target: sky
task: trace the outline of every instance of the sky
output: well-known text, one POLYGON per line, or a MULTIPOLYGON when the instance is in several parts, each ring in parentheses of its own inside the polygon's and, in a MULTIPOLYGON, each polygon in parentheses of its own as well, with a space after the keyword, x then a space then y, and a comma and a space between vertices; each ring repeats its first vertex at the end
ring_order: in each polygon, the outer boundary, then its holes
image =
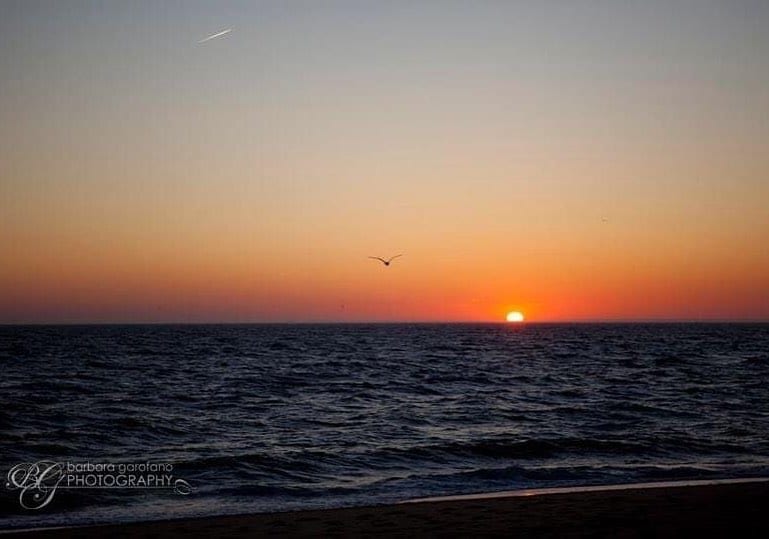
POLYGON ((513 309, 534 321, 631 320, 769 320, 769 3, 762 1, 380 1, 108 1, 0 1, 0 323, 416 321, 500 321, 513 309), (388 267, 366 257, 404 254, 388 267), (205 37, 231 28, 231 32, 200 44, 205 37))

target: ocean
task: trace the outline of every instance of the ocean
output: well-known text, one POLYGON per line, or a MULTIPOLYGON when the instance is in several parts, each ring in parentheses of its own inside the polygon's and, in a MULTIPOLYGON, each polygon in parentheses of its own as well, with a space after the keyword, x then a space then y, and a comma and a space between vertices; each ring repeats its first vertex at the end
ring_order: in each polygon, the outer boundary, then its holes
POLYGON ((694 479, 718 479, 769 475, 769 324, 327 324, 0 326, 0 469, 4 485, 0 498, 0 529, 381 504, 422 497, 516 489, 694 479), (89 476, 99 484, 59 482, 53 494, 32 483, 51 464, 89 476), (119 482, 121 475, 146 478, 131 486, 119 482))

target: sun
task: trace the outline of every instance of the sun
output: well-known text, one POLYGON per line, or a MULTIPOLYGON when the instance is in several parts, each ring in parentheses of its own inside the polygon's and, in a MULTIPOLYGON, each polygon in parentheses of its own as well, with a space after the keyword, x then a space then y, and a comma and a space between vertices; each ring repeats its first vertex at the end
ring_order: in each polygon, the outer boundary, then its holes
POLYGON ((510 311, 506 316, 506 321, 508 322, 515 323, 519 323, 524 321, 524 316, 521 312, 517 311, 510 311))

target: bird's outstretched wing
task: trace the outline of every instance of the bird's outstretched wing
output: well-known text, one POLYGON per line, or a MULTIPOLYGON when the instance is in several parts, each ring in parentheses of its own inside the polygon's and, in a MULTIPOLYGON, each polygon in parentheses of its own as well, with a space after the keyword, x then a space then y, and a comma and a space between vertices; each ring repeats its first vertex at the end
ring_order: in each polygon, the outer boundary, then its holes
POLYGON ((384 263, 387 263, 387 261, 382 258, 373 256, 369 256, 368 258, 378 260, 384 263))
POLYGON ((399 255, 392 256, 389 260, 388 258, 388 262, 390 262, 396 258, 403 256, 403 254, 397 254, 399 255))

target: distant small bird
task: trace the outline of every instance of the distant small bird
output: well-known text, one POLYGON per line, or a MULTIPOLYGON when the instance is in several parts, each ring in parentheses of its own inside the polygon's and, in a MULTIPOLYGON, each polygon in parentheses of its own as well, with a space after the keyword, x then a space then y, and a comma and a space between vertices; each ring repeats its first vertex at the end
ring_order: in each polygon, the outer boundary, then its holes
POLYGON ((199 41, 198 40, 198 44, 201 44, 216 38, 227 34, 231 32, 232 32, 232 28, 229 28, 222 31, 209 36, 199 41))
POLYGON ((371 256, 367 257, 369 258, 381 261, 385 266, 389 266, 392 261, 396 258, 403 256, 404 255, 401 254, 393 256, 392 257, 388 259, 384 259, 379 257, 371 256))

